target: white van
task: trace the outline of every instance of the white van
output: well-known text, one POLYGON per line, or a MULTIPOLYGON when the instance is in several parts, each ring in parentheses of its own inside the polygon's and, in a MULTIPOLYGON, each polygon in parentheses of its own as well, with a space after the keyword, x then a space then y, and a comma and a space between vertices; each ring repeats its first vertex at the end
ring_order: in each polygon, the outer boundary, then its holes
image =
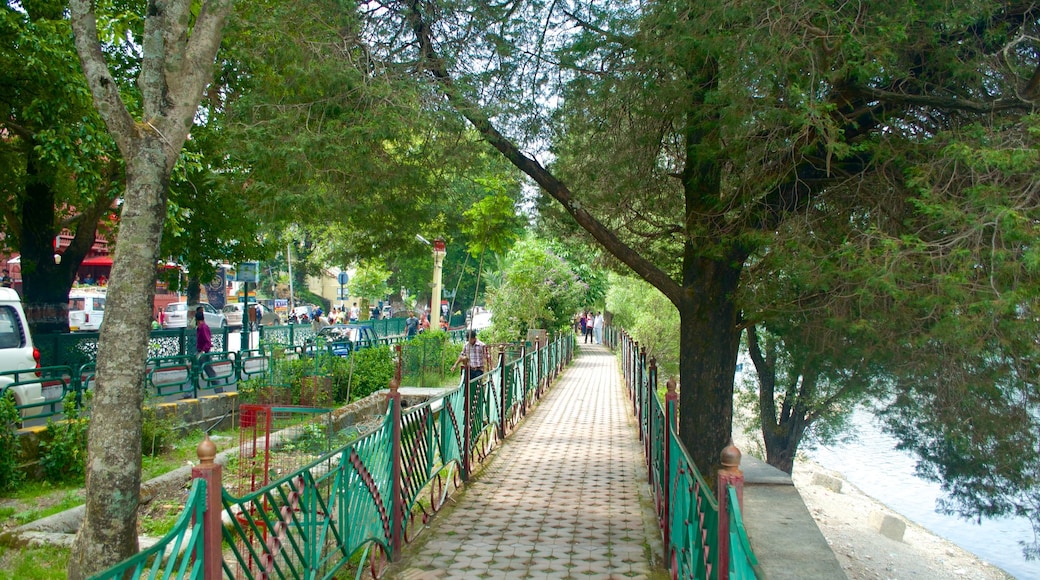
MULTIPOLYGON (((31 370, 40 367, 40 353, 33 345, 28 326, 18 294, 13 289, 0 287, 0 374, 0 390, 14 383, 33 379, 31 370), (10 371, 31 371, 18 375, 11 374, 10 371)), ((41 384, 37 382, 18 385, 10 388, 18 405, 44 403, 41 384)), ((35 414, 39 412, 39 408, 27 410, 23 415, 35 414)))
POLYGON ((105 290, 87 290, 73 289, 69 295, 69 325, 70 331, 99 331, 104 318, 106 295, 105 290))

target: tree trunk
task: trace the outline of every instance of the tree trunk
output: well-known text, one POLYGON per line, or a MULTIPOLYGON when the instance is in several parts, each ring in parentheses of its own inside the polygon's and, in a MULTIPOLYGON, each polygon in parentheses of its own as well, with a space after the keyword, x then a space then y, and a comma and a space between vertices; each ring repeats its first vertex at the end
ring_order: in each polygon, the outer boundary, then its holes
POLYGON ((68 294, 72 284, 69 264, 54 264, 56 229, 55 196, 50 179, 41 174, 43 170, 35 159, 34 153, 30 152, 28 156, 26 193, 21 210, 21 237, 19 246, 21 263, 23 304, 31 332, 35 335, 69 331, 68 320, 68 294))
POLYGON ((733 297, 743 266, 743 259, 713 260, 698 258, 693 269, 694 274, 685 286, 680 306, 680 371, 681 383, 679 435, 694 461, 708 482, 714 482, 722 450, 731 442, 733 386, 740 333, 737 327, 737 310, 733 297))
POLYGON ((139 141, 142 149, 127 161, 127 187, 118 244, 108 291, 108 303, 120 306, 108 309, 99 342, 97 372, 88 442, 86 474, 86 509, 84 519, 74 542, 68 569, 70 578, 79 579, 108 568, 138 551, 137 540, 137 514, 141 476, 141 427, 148 340, 155 283, 155 267, 164 219, 169 176, 159 138, 139 141), (123 254, 133 254, 132 259, 126 259, 123 254))
POLYGON ((747 330, 749 354, 755 367, 759 385, 759 416, 762 434, 767 456, 767 463, 789 474, 793 472, 793 462, 805 431, 810 423, 801 400, 802 395, 815 389, 816 374, 807 372, 803 381, 803 388, 800 392, 797 384, 791 385, 780 409, 776 405, 776 388, 777 372, 776 357, 778 346, 768 338, 764 348, 760 342, 755 326, 751 325, 747 330), (792 397, 796 401, 791 404, 792 397))
MULTIPOLYGON (((186 295, 186 300, 188 304, 198 304, 201 299, 201 284, 197 275, 189 275, 185 291, 186 295)), ((194 314, 193 313, 189 313, 189 317, 194 314)))

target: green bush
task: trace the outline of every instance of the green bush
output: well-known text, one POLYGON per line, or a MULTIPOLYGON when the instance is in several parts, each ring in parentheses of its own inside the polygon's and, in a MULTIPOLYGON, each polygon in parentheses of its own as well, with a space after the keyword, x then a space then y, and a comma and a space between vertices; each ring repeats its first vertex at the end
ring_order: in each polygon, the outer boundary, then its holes
MULTIPOLYGON (((54 482, 82 481, 84 477, 88 426, 89 422, 81 416, 83 409, 75 407, 74 395, 70 393, 65 398, 63 405, 65 420, 58 422, 49 419, 46 431, 40 445, 40 462, 47 480, 54 482)), ((89 400, 89 394, 85 400, 89 400)))
POLYGON ((172 421, 168 418, 159 417, 154 407, 146 406, 143 411, 142 432, 142 454, 146 456, 157 457, 169 450, 175 437, 175 431, 172 421))
POLYGON ((20 417, 12 394, 8 392, 0 401, 0 491, 7 492, 17 489, 24 479, 24 474, 19 468, 19 454, 20 446, 16 431, 20 417))
POLYGON ((388 388, 390 380, 394 377, 396 366, 388 346, 378 346, 359 350, 354 353, 354 362, 352 372, 348 369, 350 385, 350 400, 357 400, 365 397, 381 389, 388 388))
POLYGON ((329 378, 332 382, 333 403, 346 405, 348 394, 351 400, 357 400, 381 389, 386 389, 397 368, 389 346, 361 348, 348 358, 322 354, 315 358, 306 357, 293 360, 275 360, 271 378, 255 378, 239 383, 238 390, 241 402, 249 403, 258 402, 260 390, 270 385, 285 386, 291 390, 291 401, 299 402, 303 378, 315 376, 329 378))

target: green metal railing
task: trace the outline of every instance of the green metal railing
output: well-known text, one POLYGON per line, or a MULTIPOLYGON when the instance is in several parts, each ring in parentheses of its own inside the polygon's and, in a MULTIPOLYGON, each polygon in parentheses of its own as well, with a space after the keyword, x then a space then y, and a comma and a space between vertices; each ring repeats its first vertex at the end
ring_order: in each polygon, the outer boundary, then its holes
POLYGON ((668 382, 668 390, 663 405, 657 394, 657 371, 655 361, 626 334, 608 327, 605 331, 605 344, 619 348, 623 373, 640 430, 639 434, 644 446, 649 482, 654 493, 666 551, 673 577, 699 579, 756 578, 757 559, 750 547, 740 511, 740 501, 743 478, 739 472, 719 472, 718 494, 707 485, 677 434, 678 397, 673 380, 668 382))
MULTIPOLYGON (((223 489, 220 503, 228 524, 221 527, 220 512, 189 504, 198 521, 206 518, 205 529, 223 529, 223 545, 207 540, 203 553, 192 547, 192 560, 205 569, 219 562, 224 576, 238 578, 342 578, 348 565, 356 567, 355 577, 360 577, 366 566, 375 578, 389 559, 396 559, 416 526, 442 507, 452 485, 459 487, 471 474, 485 445, 493 444, 511 422, 501 409, 511 409, 516 421, 529 410, 536 393, 570 361, 574 353, 573 336, 564 335, 550 347, 532 350, 502 364, 488 373, 417 406, 402 410, 397 382, 392 383, 387 413, 380 424, 359 438, 291 473, 282 474, 261 489, 237 498, 223 489), (420 499, 428 491, 430 502, 420 499)), ((125 578, 142 578, 147 572, 132 559, 98 577, 109 579, 131 570, 125 578)), ((241 373, 245 368, 244 361, 261 359, 261 354, 248 351, 237 360, 241 373)), ((165 546, 180 546, 179 540, 169 539, 165 546)), ((149 560, 143 553, 133 558, 149 560)))
POLYGON ((125 578, 141 578, 146 577, 152 580, 181 579, 203 579, 202 573, 204 536, 202 527, 206 505, 206 480, 195 479, 185 503, 185 508, 174 524, 173 529, 155 544, 100 574, 91 577, 90 580, 121 580, 125 578))
POLYGON ((57 417, 62 418, 64 401, 67 394, 78 392, 79 379, 69 366, 50 366, 38 368, 0 372, 0 398, 11 395, 14 399, 16 409, 24 419, 41 419, 57 417))

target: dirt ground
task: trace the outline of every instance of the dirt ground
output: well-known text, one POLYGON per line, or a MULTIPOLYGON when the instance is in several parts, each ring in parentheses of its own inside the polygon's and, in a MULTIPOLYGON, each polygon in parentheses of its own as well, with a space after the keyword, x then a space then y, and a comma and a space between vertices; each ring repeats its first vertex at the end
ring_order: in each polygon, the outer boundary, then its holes
POLYGON ((952 579, 1001 580, 1014 578, 1001 570, 980 560, 972 554, 896 514, 846 481, 841 481, 841 491, 837 493, 823 486, 812 483, 814 473, 821 473, 840 479, 840 474, 828 471, 813 462, 802 461, 795 464, 793 480, 806 505, 850 580, 952 579), (874 510, 898 516, 907 524, 902 541, 889 539, 870 525, 869 516, 874 510))

